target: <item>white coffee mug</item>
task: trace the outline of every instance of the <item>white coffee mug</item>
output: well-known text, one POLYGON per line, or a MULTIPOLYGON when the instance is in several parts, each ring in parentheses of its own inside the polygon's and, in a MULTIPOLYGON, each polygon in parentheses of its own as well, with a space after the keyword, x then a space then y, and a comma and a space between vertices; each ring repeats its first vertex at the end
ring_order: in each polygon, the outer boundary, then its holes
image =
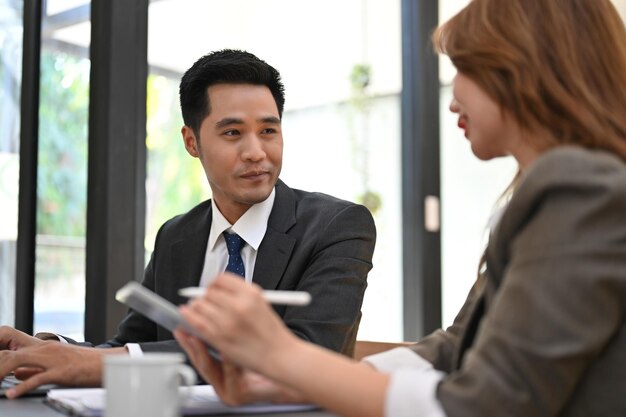
POLYGON ((106 390, 106 400, 105 417, 176 417, 181 415, 182 398, 179 389, 180 384, 194 385, 196 377, 192 368, 184 364, 184 355, 176 353, 147 353, 140 357, 131 357, 127 355, 106 355, 104 361, 104 386, 106 390))

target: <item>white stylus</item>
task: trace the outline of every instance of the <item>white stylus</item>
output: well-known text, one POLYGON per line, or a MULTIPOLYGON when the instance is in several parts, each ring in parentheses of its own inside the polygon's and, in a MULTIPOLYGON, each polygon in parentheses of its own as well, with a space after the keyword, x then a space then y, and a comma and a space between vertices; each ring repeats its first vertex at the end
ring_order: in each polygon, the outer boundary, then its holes
MULTIPOLYGON (((288 291, 264 290, 263 293, 265 300, 271 304, 294 306, 307 306, 311 301, 311 296, 308 292, 298 291, 288 291)), ((189 298, 194 298, 203 296, 206 292, 206 288, 198 287, 187 287, 179 290, 177 294, 189 298)))

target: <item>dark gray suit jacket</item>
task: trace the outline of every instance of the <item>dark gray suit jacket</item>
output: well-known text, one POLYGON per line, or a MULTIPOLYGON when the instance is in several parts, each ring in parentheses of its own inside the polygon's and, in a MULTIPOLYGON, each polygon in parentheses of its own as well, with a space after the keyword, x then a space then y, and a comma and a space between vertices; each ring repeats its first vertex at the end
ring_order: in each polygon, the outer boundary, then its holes
MULTIPOLYGON (((365 207, 322 194, 291 189, 279 180, 276 186, 275 202, 269 218, 266 234, 258 250, 253 277, 253 281, 265 289, 293 290, 308 291, 312 296, 311 305, 304 307, 273 306, 276 311, 292 331, 301 338, 348 355, 352 353, 360 319, 367 274, 371 268, 376 234, 372 216, 365 207)), ((151 259, 146 269, 142 284, 177 305, 187 301, 176 293, 180 288, 198 285, 203 265, 212 216, 210 201, 205 201, 188 212, 166 222, 159 231, 151 259)), ((170 332, 141 315, 131 310, 119 326, 117 335, 103 346, 115 347, 130 343, 139 343, 143 351, 180 350, 170 332)))
POLYGON ((594 152, 572 147, 560 147, 541 156, 529 169, 490 238, 486 254, 486 271, 474 287, 465 305, 451 328, 431 335, 415 346, 414 350, 450 375, 438 386, 437 396, 448 416, 568 416, 626 416, 626 166, 624 162, 604 152, 594 152))

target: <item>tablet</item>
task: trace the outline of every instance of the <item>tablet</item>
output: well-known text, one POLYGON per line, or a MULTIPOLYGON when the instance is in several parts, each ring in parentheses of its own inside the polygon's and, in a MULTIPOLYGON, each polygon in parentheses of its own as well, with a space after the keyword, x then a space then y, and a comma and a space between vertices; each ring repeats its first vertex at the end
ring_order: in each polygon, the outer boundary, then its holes
MULTIPOLYGON (((201 335, 187 323, 175 305, 137 282, 131 281, 125 285, 116 292, 116 300, 125 304, 168 330, 172 332, 177 328, 181 328, 187 332, 202 339, 201 335)), ((209 353, 216 359, 220 359, 219 354, 216 350, 209 346, 209 353)))

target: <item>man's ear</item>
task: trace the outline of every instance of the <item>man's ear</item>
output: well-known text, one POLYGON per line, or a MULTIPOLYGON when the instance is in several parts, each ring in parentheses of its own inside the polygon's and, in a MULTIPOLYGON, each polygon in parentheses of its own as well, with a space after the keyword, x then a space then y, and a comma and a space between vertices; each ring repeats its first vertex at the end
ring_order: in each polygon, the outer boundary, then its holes
POLYGON ((194 157, 199 157, 198 145, 195 133, 191 127, 185 125, 182 127, 181 132, 184 142, 185 148, 190 155, 194 157))

